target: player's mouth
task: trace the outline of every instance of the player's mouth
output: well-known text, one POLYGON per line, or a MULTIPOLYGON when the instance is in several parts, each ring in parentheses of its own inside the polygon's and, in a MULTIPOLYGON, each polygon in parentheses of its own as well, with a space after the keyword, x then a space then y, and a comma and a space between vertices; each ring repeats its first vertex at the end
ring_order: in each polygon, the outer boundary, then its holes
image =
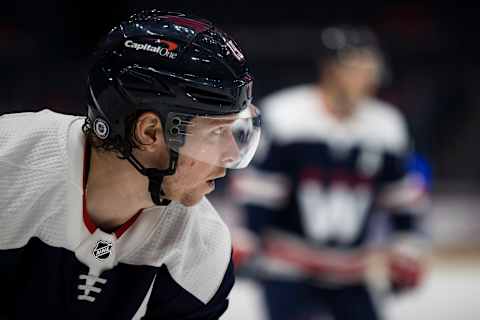
POLYGON ((211 190, 214 190, 215 188, 215 180, 213 179, 210 180, 209 181, 208 179, 207 184, 211 190))
POLYGON ((219 179, 225 176, 226 174, 225 170, 224 172, 223 172, 219 175, 215 176, 211 179, 207 180, 207 184, 213 191, 215 188, 215 180, 218 179, 219 179))

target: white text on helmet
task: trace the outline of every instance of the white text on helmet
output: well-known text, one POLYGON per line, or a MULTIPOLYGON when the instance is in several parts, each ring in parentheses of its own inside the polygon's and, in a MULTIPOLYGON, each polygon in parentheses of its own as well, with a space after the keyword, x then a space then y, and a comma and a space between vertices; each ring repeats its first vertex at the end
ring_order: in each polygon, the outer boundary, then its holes
POLYGON ((149 44, 138 43, 131 40, 128 40, 124 42, 125 47, 137 50, 147 51, 149 52, 156 53, 161 56, 164 57, 171 59, 175 59, 177 57, 177 53, 169 51, 168 48, 167 48, 160 46, 153 46, 149 44))

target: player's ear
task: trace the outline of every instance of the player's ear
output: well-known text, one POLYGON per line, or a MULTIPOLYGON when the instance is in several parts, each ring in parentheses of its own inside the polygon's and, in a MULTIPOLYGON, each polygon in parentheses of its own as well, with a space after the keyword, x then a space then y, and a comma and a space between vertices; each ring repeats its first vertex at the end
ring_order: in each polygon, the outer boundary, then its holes
POLYGON ((142 150, 153 152, 163 147, 165 143, 164 141, 162 124, 160 119, 158 115, 152 112, 145 112, 140 115, 137 120, 135 125, 134 132, 134 136, 135 140, 139 145, 142 150))

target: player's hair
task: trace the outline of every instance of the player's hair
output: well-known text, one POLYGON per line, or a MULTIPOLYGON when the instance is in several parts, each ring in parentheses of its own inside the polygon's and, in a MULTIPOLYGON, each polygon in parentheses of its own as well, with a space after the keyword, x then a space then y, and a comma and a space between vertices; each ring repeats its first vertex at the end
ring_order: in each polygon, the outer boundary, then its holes
POLYGON ((149 110, 137 110, 125 118, 124 123, 125 132, 124 135, 125 138, 116 137, 104 140, 98 138, 96 134, 93 132, 91 120, 87 117, 82 127, 82 130, 85 135, 88 144, 89 144, 98 151, 111 152, 118 153, 119 157, 123 159, 123 154, 130 153, 134 149, 138 149, 142 143, 136 138, 135 129, 140 115, 149 110))

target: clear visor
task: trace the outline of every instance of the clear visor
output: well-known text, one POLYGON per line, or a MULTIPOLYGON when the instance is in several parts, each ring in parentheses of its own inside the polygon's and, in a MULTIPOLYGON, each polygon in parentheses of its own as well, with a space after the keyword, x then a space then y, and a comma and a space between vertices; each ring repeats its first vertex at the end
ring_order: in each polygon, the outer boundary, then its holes
POLYGON ((254 155, 259 143, 261 131, 261 118, 260 111, 253 105, 251 105, 239 113, 230 115, 218 116, 192 116, 191 114, 175 113, 170 113, 168 116, 166 132, 167 142, 170 148, 180 154, 185 155, 196 160, 222 167, 234 169, 244 168, 249 164, 254 155))

